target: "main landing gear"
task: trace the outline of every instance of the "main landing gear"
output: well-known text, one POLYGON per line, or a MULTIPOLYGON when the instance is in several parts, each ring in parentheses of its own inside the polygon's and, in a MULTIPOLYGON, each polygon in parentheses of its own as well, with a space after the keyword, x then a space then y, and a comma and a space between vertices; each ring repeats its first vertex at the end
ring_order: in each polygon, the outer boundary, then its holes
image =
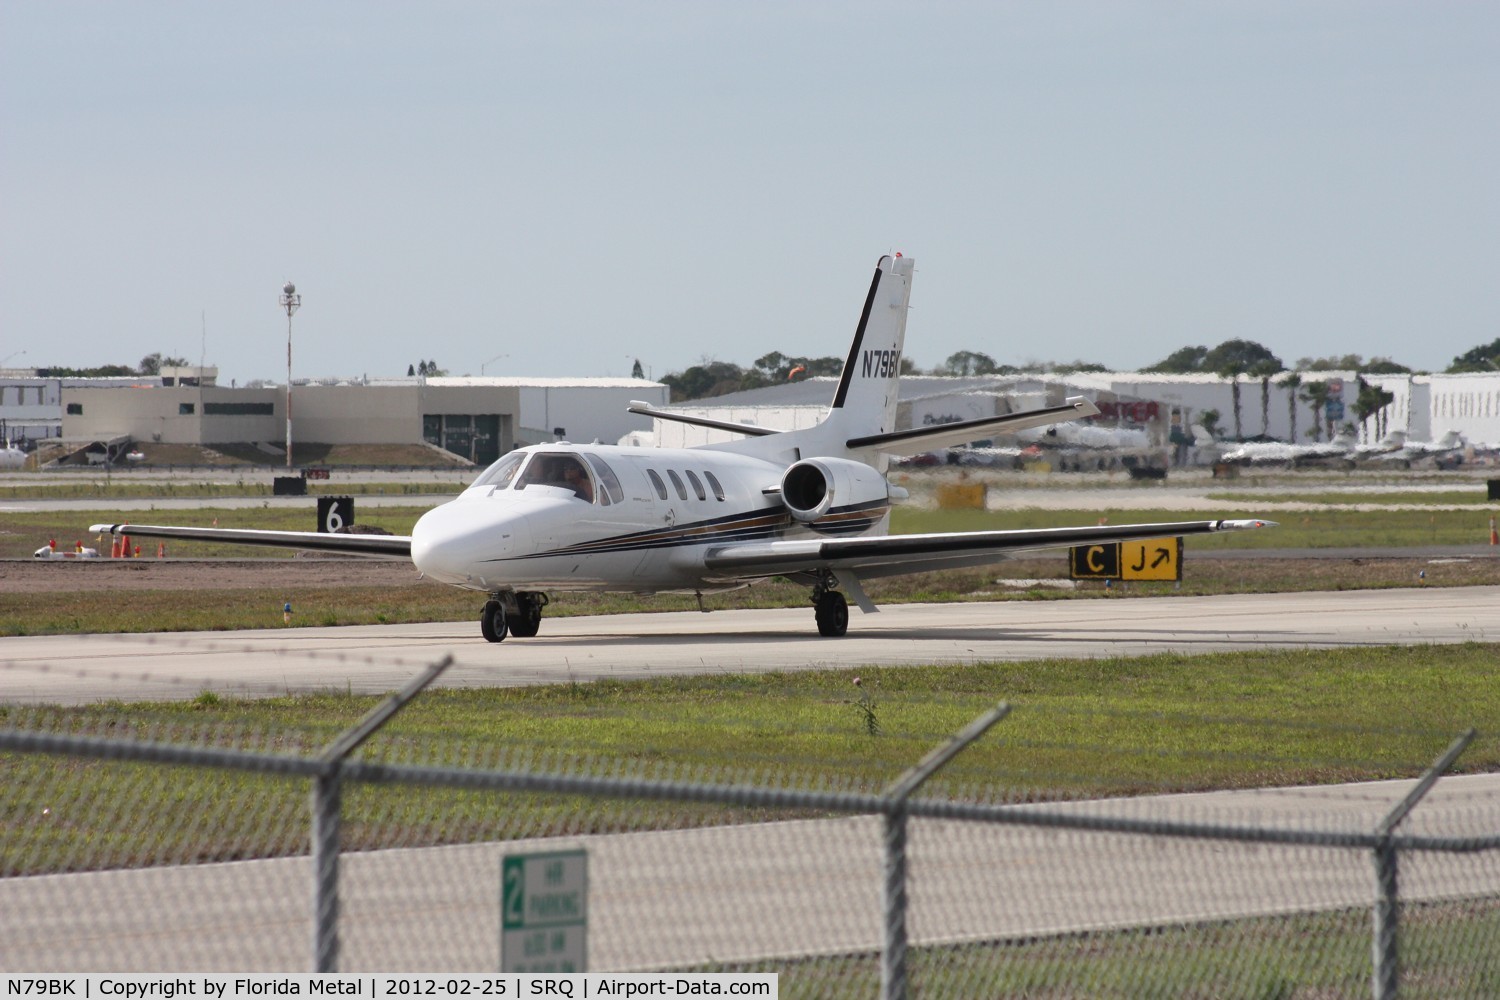
POLYGON ((492 595, 490 600, 485 604, 480 616, 481 632, 488 642, 499 642, 504 640, 508 634, 521 638, 535 637, 539 629, 543 607, 550 602, 546 594, 538 592, 505 592, 492 595))
POLYGON ((825 574, 813 588, 812 599, 815 609, 815 618, 820 635, 826 637, 841 637, 846 634, 849 621, 848 604, 843 594, 835 589, 837 582, 831 574, 825 574))

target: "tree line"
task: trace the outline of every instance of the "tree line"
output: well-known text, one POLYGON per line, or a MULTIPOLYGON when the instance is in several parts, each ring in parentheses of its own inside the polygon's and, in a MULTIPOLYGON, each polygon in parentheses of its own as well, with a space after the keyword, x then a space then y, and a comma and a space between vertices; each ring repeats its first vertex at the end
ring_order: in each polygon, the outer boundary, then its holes
MULTIPOLYGON (((792 356, 774 351, 760 357, 748 369, 733 363, 707 359, 680 372, 669 373, 660 380, 670 388, 672 402, 714 397, 817 376, 837 377, 841 372, 844 358, 835 356, 818 357, 792 356)), ((941 364, 927 371, 920 369, 908 357, 902 357, 900 364, 902 375, 972 376, 997 374, 1001 375, 1050 372, 1107 371, 1104 365, 1080 361, 1066 362, 1029 361, 1020 367, 998 363, 990 356, 980 352, 960 351, 951 355, 941 364)))
MULTIPOLYGON (((1172 374, 1212 374, 1231 383, 1232 433, 1236 439, 1244 438, 1243 384, 1260 382, 1261 427, 1267 426, 1272 382, 1286 390, 1292 440, 1296 439, 1298 401, 1310 409, 1312 428, 1308 433, 1316 440, 1334 436, 1334 422, 1328 415, 1332 389, 1329 381, 1304 377, 1304 373, 1327 371, 1356 373, 1356 397, 1352 407, 1358 423, 1376 417, 1378 435, 1385 432, 1380 425, 1384 410, 1394 399, 1393 394, 1366 380, 1365 375, 1410 374, 1412 369, 1387 357, 1350 354, 1299 358, 1292 370, 1264 345, 1244 339, 1229 339, 1212 348, 1203 345, 1187 345, 1139 371, 1172 374)), ((843 358, 790 356, 774 351, 759 358, 749 368, 713 359, 663 377, 674 402, 719 396, 813 376, 838 376, 843 358)), ((902 374, 961 375, 1019 374, 1049 372, 1109 371, 1104 365, 1088 362, 1028 362, 1020 367, 1001 364, 985 352, 958 351, 927 372, 919 368, 908 358, 901 358, 902 374)), ((1456 356, 1444 373, 1500 371, 1500 342, 1500 338, 1456 356)), ((1222 414, 1210 409, 1200 414, 1206 430, 1217 435, 1222 414)))
POLYGON ((61 366, 39 367, 35 369, 38 377, 48 378, 59 377, 79 378, 98 377, 158 377, 164 368, 189 366, 190 362, 184 358, 168 356, 164 357, 159 351, 142 357, 138 365, 111 364, 84 368, 61 366))

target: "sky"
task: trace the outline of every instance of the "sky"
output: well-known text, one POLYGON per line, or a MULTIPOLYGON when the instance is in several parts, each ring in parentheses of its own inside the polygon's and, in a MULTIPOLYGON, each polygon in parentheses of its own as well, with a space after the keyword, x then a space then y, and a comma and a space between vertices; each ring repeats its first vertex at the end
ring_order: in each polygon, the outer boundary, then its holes
POLYGON ((134 364, 153 351, 219 366, 221 383, 285 379, 288 323, 277 297, 290 279, 304 298, 291 324, 294 377, 392 376, 425 359, 456 375, 625 376, 637 358, 653 378, 711 359, 749 365, 766 353, 844 356, 878 257, 896 251, 917 259, 905 355, 925 369, 964 349, 1010 363, 1082 360, 1133 371, 1188 345, 1254 339, 1284 360, 1356 353, 1434 371, 1500 332, 1500 4, 1315 0, 1236 2, 836 2, 325 0, 241 3, 0 0, 0 366, 134 364))

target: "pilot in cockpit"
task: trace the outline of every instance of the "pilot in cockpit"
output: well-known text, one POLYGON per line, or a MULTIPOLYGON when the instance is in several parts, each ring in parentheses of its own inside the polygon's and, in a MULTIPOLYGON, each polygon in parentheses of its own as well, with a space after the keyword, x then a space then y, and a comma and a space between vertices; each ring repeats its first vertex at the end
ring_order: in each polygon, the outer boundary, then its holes
POLYGON ((581 464, 576 458, 569 457, 558 460, 562 463, 562 485, 573 490, 578 497, 592 504, 594 497, 592 484, 581 464))

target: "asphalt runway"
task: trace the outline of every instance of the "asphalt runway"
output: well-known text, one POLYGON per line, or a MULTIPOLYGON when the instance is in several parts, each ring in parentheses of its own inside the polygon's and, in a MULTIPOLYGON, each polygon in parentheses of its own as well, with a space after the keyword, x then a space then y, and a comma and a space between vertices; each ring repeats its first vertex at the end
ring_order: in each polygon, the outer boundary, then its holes
POLYGON ((1500 640, 1500 586, 1196 597, 1166 597, 888 606, 876 615, 852 614, 849 635, 839 640, 818 637, 811 609, 739 610, 544 619, 538 637, 486 644, 475 622, 138 635, 11 637, 0 639, 0 701, 11 703, 78 703, 191 698, 204 691, 252 696, 328 690, 383 693, 397 688, 428 665, 451 653, 455 661, 438 683, 449 687, 507 686, 719 672, 728 673, 1071 657, 1133 656, 1165 651, 1199 654, 1242 649, 1351 647, 1500 640))

